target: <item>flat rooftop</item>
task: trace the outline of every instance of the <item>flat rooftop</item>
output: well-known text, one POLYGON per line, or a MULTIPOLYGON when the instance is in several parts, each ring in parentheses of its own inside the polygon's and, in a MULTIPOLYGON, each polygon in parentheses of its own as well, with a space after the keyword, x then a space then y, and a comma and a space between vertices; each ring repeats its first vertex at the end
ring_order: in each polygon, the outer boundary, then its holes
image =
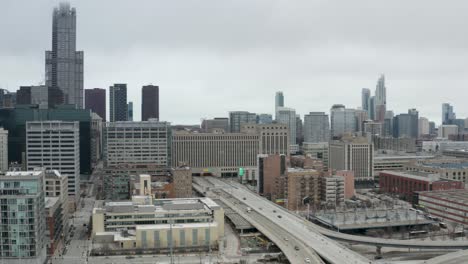
POLYGON ((441 199, 453 202, 462 203, 467 205, 468 207, 468 191, 464 189, 458 189, 454 190, 436 191, 428 191, 418 192, 419 195, 428 196, 437 199, 441 199))
MULTIPOLYGON (((386 173, 388 174, 406 178, 409 178, 422 181, 431 182, 439 181, 441 177, 437 174, 425 172, 417 171, 391 171, 383 170, 385 171, 381 171, 381 173, 386 173)), ((444 179, 445 182, 448 179, 444 179)))
POLYGON ((436 163, 426 162, 428 163, 423 163, 424 166, 426 166, 434 168, 454 169, 461 169, 468 168, 468 162, 456 162, 450 163, 452 162, 446 163, 436 163))

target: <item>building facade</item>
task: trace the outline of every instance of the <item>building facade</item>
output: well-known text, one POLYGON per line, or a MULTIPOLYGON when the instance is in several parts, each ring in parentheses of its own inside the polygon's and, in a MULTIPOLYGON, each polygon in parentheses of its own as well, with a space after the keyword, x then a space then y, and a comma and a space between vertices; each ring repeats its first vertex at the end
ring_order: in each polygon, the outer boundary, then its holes
POLYGON ((304 142, 313 143, 328 142, 330 139, 330 130, 329 119, 328 115, 323 112, 311 112, 304 116, 304 142))
POLYGON ((278 110, 280 107, 284 107, 284 96, 282 91, 277 91, 275 95, 275 120, 278 121, 278 110))
POLYGON ((320 177, 320 187, 321 201, 325 202, 326 204, 330 204, 336 206, 344 203, 345 195, 345 181, 343 176, 334 175, 332 176, 320 177))
POLYGON ((346 134, 351 134, 356 132, 356 115, 354 109, 346 109, 344 105, 333 105, 331 111, 331 136, 335 138, 339 138, 346 134))
POLYGON ((218 118, 210 119, 206 119, 202 120, 201 127, 202 132, 207 133, 211 133, 215 131, 222 131, 226 133, 228 133, 230 129, 229 126, 229 120, 228 118, 216 117, 218 118))
POLYGON ((311 204, 315 204, 319 203, 321 197, 320 194, 320 175, 318 171, 311 169, 288 168, 287 173, 288 186, 287 197, 287 208, 290 210, 302 210, 307 207, 307 203, 311 204))
POLYGON ((241 126, 244 124, 255 124, 256 122, 256 115, 255 113, 251 113, 244 111, 235 111, 229 113, 230 130, 228 130, 232 133, 236 133, 240 132, 241 126))
POLYGON ((88 109, 97 114, 101 117, 104 122, 106 119, 106 90, 101 88, 95 88, 93 89, 85 89, 85 109, 88 109))
POLYGON ((52 51, 46 51, 45 71, 46 79, 46 86, 53 89, 59 89, 63 98, 63 103, 75 105, 76 108, 83 109, 83 60, 84 58, 83 51, 76 51, 76 9, 70 7, 69 3, 61 3, 58 8, 55 8, 53 12, 52 37, 52 51))
POLYGON ((445 221, 450 222, 461 225, 464 227, 468 227, 468 192, 462 188, 458 190, 434 191, 423 191, 417 193, 418 197, 418 203, 420 207, 426 208, 429 214, 434 216, 440 219, 445 221))
POLYGON ((80 156, 79 133, 79 122, 51 121, 32 121, 26 123, 26 157, 28 170, 34 170, 34 168, 42 167, 48 170, 57 170, 68 178, 68 195, 77 198, 80 194, 80 156))
POLYGON ((290 150, 293 152, 293 150, 298 150, 297 143, 297 139, 296 135, 297 135, 296 115, 296 111, 291 108, 282 107, 278 108, 278 117, 276 121, 279 123, 287 125, 289 129, 290 150))
POLYGON ((148 121, 134 122, 129 121, 125 122, 110 122, 106 123, 105 132, 105 162, 106 166, 115 166, 122 164, 154 163, 155 165, 164 167, 171 165, 171 143, 172 135, 170 123, 166 122, 160 122, 154 119, 148 121))
POLYGON ((45 206, 44 183, 44 171, 22 171, 20 172, 7 172, 0 175, 0 210, 1 218, 0 227, 2 231, 0 235, 2 245, 0 248, 0 259, 2 263, 15 264, 43 264, 46 260, 46 223, 45 206))
POLYGON ((110 86, 109 95, 109 122, 124 121, 128 121, 128 116, 127 93, 127 84, 115 84, 112 86, 110 86))
POLYGON ((302 151, 304 155, 312 157, 323 161, 324 169, 326 171, 328 171, 329 165, 329 143, 327 142, 315 143, 304 142, 302 147, 302 151))
POLYGON ((354 172, 355 182, 373 182, 373 160, 374 152, 373 144, 367 142, 366 138, 353 138, 351 139, 346 139, 339 141, 334 141, 329 144, 329 152, 330 158, 329 164, 331 170, 349 170, 354 172))
POLYGON ((0 171, 3 172, 7 171, 9 167, 7 166, 9 165, 8 160, 8 130, 3 129, 5 128, 0 127, 0 171))
POLYGON ((151 85, 147 85, 142 87, 142 107, 141 109, 142 121, 148 121, 148 119, 153 118, 159 119, 159 86, 151 85))

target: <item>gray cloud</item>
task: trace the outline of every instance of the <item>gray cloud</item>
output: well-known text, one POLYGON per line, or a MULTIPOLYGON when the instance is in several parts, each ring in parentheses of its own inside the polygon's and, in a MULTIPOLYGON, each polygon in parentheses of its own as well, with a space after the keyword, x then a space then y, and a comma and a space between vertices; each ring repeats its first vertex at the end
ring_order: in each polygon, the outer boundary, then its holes
MULTIPOLYGON (((440 122, 441 102, 452 102, 459 117, 468 116, 468 107, 465 103, 467 83, 468 38, 464 32, 468 25, 466 18, 468 3, 460 0, 447 2, 431 0, 358 1, 290 1, 252 0, 221 1, 217 0, 157 1, 81 0, 72 2, 78 13, 78 48, 85 51, 85 88, 100 87, 108 88, 112 83, 123 82, 129 83, 129 96, 136 106, 135 112, 138 119, 141 86, 150 83, 161 85, 161 119, 179 123, 197 123, 201 117, 226 116, 229 110, 247 110, 257 112, 273 112, 274 91, 284 90, 287 105, 296 108, 298 113, 304 114, 310 111, 328 111, 333 103, 342 103, 351 107, 360 106, 360 91, 363 86, 374 89, 378 74, 387 74, 388 107, 399 113, 416 106, 421 115, 440 122)), ((21 85, 34 84, 44 79, 44 50, 51 48, 51 14, 58 1, 5 0, 0 3, 0 34, 0 85, 14 91, 21 85)))

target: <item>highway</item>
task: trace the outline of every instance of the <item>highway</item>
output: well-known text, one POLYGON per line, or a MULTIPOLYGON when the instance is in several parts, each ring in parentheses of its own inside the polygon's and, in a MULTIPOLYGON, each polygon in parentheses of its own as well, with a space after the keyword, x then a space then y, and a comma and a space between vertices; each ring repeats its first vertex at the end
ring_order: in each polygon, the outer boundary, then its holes
MULTIPOLYGON (((306 220, 289 213, 283 208, 278 206, 248 190, 244 186, 230 183, 212 177, 204 179, 193 179, 199 186, 210 187, 210 191, 206 195, 212 194, 216 195, 225 202, 229 202, 231 207, 263 233, 264 228, 272 229, 274 234, 287 237, 289 241, 282 240, 279 244, 277 240, 270 232, 264 233, 268 237, 283 250, 284 247, 289 248, 287 242, 291 241, 310 251, 314 251, 329 263, 369 264, 373 262, 363 256, 326 237, 306 226, 306 220), (249 214, 246 210, 246 207, 253 208, 249 214), (290 237, 294 238, 292 241, 290 237)), ((290 261, 292 263, 305 263, 304 258, 299 262, 287 251, 283 251, 290 261)), ((311 261, 315 260, 315 263, 320 263, 318 259, 309 257, 311 261)))
POLYGON ((440 256, 427 260, 421 263, 428 264, 453 264, 468 263, 468 250, 463 250, 461 251, 454 252, 444 255, 440 256))

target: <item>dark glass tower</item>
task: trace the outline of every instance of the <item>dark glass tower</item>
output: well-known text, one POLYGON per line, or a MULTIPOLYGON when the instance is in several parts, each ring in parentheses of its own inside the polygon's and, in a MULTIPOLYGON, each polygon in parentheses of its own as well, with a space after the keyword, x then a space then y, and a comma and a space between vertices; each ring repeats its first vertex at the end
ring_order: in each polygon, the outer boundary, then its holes
POLYGON ((85 89, 85 109, 89 109, 93 112, 99 115, 105 122, 106 118, 106 90, 101 88, 95 88, 93 89, 85 89))
POLYGON ((110 122, 121 121, 127 121, 128 116, 127 101, 127 84, 115 84, 110 87, 109 96, 109 101, 110 105, 109 107, 110 113, 109 120, 110 122))
POLYGON ((159 87, 157 86, 151 85, 147 85, 142 87, 142 111, 141 109, 142 117, 142 121, 146 121, 150 118, 155 118, 159 119, 159 87))

